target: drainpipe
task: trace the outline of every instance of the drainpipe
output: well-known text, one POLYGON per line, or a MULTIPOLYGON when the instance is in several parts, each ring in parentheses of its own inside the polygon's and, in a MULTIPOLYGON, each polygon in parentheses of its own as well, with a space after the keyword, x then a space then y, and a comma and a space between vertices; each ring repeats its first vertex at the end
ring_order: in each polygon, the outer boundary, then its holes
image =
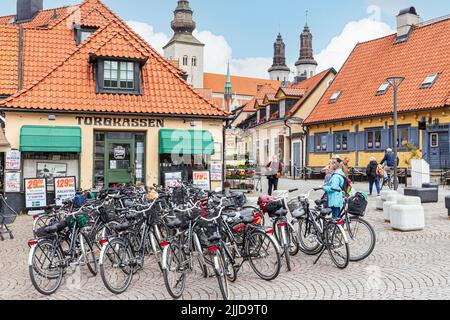
POLYGON ((19 37, 18 42, 19 40, 18 57, 18 91, 21 91, 23 87, 23 26, 19 26, 19 37))
POLYGON ((291 177, 292 175, 292 140, 292 127, 288 125, 288 123, 289 119, 285 119, 285 121, 284 122, 286 127, 289 128, 289 163, 289 170, 291 177))
POLYGON ((229 119, 229 118, 225 120, 225 124, 223 125, 222 140, 223 140, 222 143, 222 188, 223 192, 225 190, 224 186, 226 174, 226 159, 225 150, 226 134, 226 130, 231 128, 231 123, 232 119, 229 119))

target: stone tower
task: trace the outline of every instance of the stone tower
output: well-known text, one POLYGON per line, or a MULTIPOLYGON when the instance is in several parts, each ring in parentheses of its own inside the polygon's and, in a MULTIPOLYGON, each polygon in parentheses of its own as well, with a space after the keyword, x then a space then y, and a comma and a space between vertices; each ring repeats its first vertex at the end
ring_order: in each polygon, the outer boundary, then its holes
POLYGON ((296 82, 301 81, 309 78, 315 75, 316 71, 318 65, 314 58, 313 53, 313 47, 312 43, 313 37, 307 24, 306 23, 304 29, 300 37, 300 55, 299 59, 295 64, 297 73, 296 76, 296 82))
POLYGON ((285 44, 281 34, 278 34, 276 41, 274 44, 274 52, 273 63, 272 67, 268 70, 271 80, 277 80, 285 83, 289 81, 290 70, 286 64, 285 49, 285 44))
POLYGON ((195 88, 203 88, 204 49, 204 44, 197 39, 192 34, 196 27, 196 24, 193 20, 193 11, 189 5, 189 1, 185 0, 180 0, 174 12, 174 18, 171 23, 171 27, 174 31, 174 35, 170 41, 163 47, 165 59, 178 61, 180 68, 186 71, 188 75, 187 81, 195 88))

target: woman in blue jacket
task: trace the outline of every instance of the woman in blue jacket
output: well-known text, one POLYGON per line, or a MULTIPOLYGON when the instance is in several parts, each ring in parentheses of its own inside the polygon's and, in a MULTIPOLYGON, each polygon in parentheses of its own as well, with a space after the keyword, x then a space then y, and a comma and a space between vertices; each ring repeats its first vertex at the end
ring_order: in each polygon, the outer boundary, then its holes
POLYGON ((341 211, 344 205, 344 195, 342 189, 344 185, 345 179, 345 174, 341 166, 337 161, 333 161, 331 165, 331 169, 335 172, 326 186, 323 187, 323 190, 327 193, 328 201, 328 207, 332 209, 333 218, 338 219, 341 211))

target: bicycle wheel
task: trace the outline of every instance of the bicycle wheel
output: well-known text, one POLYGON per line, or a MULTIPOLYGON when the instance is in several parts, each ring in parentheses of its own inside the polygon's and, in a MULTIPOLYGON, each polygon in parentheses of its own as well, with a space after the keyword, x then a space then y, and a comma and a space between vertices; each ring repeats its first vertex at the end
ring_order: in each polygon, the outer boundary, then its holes
POLYGON ((88 238, 84 233, 80 232, 79 237, 79 241, 81 252, 83 256, 83 259, 92 275, 96 276, 98 272, 98 268, 96 255, 90 240, 88 238))
POLYGON ((348 266, 349 262, 350 253, 349 252, 349 244, 345 241, 345 237, 343 233, 341 228, 336 224, 330 223, 326 230, 326 235, 327 247, 332 260, 335 265, 340 269, 344 269, 348 266))
POLYGON ((179 299, 182 295, 184 291, 185 287, 186 276, 184 268, 185 268, 186 257, 184 251, 176 244, 170 244, 169 247, 166 247, 167 252, 165 254, 165 267, 166 267, 163 271, 164 280, 166 288, 171 296, 175 299, 179 299))
POLYGON ((40 216, 35 220, 33 222, 33 227, 32 232, 33 230, 33 236, 36 238, 38 238, 35 232, 41 228, 51 225, 58 222, 58 219, 53 215, 45 215, 45 214, 40 216))
POLYGON ((298 230, 299 250, 308 255, 316 255, 322 250, 322 246, 318 239, 316 235, 316 230, 313 224, 309 219, 302 218, 298 220, 298 230))
POLYGON ((351 216, 348 222, 349 226, 346 224, 349 230, 348 229, 350 252, 350 261, 355 262, 359 262, 365 259, 371 255, 375 247, 376 243, 376 235, 374 230, 372 226, 365 220, 359 217, 351 216))
POLYGON ((212 253, 211 254, 211 259, 213 262, 214 269, 216 277, 219 283, 219 287, 223 298, 224 300, 228 300, 229 292, 228 280, 226 274, 224 258, 223 254, 218 250, 212 253))
POLYGON ((203 253, 202 246, 201 247, 200 241, 196 232, 194 232, 193 235, 193 241, 195 253, 193 254, 197 256, 197 259, 203 278, 208 278, 208 271, 207 267, 203 253))
POLYGON ((64 260, 62 252, 49 240, 40 240, 37 244, 30 249, 29 258, 29 272, 32 284, 38 292, 44 295, 50 295, 56 292, 62 282, 64 270, 63 263, 64 260))
POLYGON ((289 231, 288 233, 289 239, 289 254, 292 256, 296 256, 300 250, 300 246, 298 237, 297 233, 294 228, 291 224, 287 224, 287 227, 289 231))
POLYGON ((132 280, 134 267, 131 264, 132 256, 131 249, 121 239, 115 238, 106 243, 102 249, 99 261, 100 273, 104 284, 108 290, 115 294, 121 294, 127 290, 132 280))
POLYGON ((245 251, 246 257, 255 273, 262 279, 268 281, 274 280, 279 274, 281 267, 281 256, 275 239, 261 230, 255 229, 248 234, 245 245, 245 251))

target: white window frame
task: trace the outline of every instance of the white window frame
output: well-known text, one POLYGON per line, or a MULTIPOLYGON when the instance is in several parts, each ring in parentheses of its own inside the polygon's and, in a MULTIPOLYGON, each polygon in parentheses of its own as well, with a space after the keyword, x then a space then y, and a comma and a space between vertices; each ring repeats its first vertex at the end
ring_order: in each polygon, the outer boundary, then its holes
POLYGON ((428 75, 421 85, 421 89, 425 89, 430 88, 433 86, 437 79, 439 75, 439 73, 433 73, 428 75))
POLYGON ((430 147, 435 148, 439 148, 439 133, 431 133, 430 136, 430 147), (433 137, 436 137, 436 144, 433 144, 433 137))
POLYGON ((342 91, 335 91, 330 98, 330 101, 328 102, 333 103, 337 102, 337 101, 340 97, 342 95, 342 91))

